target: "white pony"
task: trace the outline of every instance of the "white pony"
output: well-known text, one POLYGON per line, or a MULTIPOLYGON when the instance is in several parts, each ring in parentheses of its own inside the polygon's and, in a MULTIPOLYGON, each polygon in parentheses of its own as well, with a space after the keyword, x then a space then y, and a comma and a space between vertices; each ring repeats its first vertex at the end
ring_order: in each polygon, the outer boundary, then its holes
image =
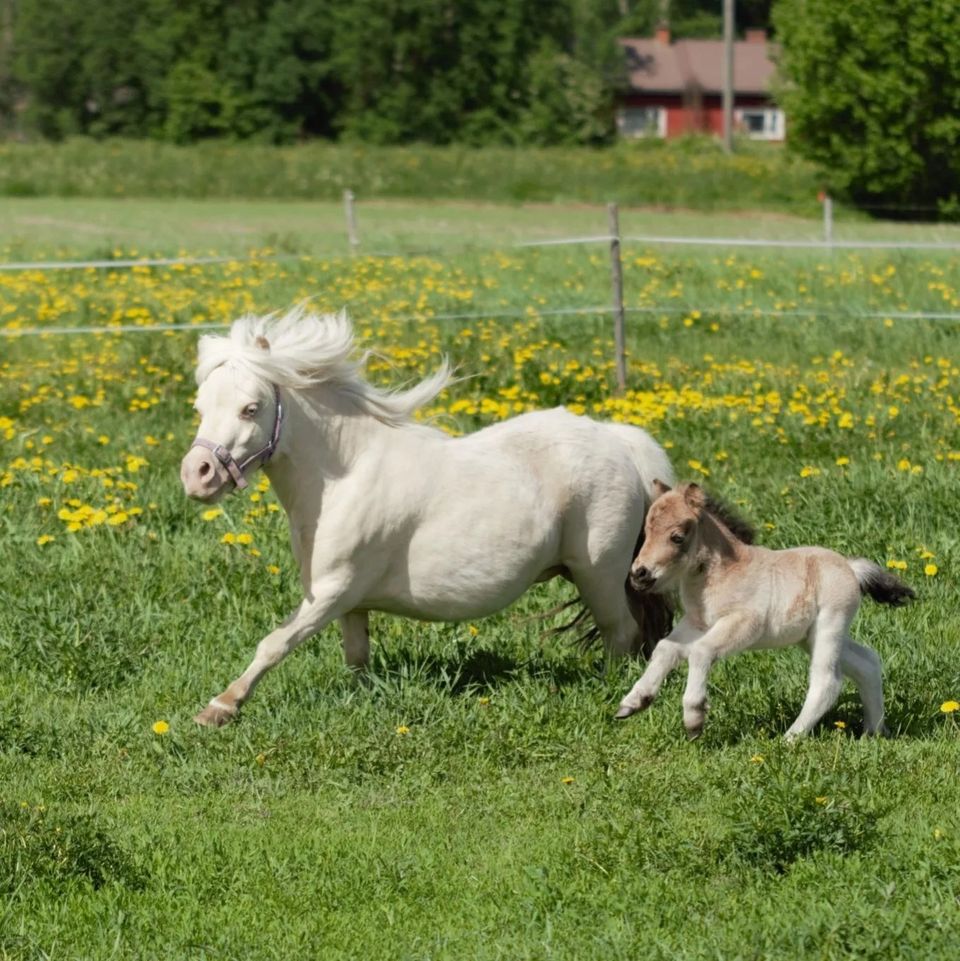
POLYGON ((262 465, 286 513, 305 598, 283 624, 262 639, 248 668, 194 718, 199 724, 222 725, 234 717, 265 672, 335 618, 340 622, 347 665, 365 667, 369 656, 368 611, 377 610, 428 620, 474 619, 496 612, 515 600, 534 582, 560 575, 573 581, 610 654, 619 654, 662 637, 670 620, 665 600, 651 596, 631 604, 626 581, 656 477, 673 477, 664 450, 643 430, 625 425, 601 424, 559 409, 522 415, 458 439, 412 420, 413 411, 433 399, 451 380, 447 365, 409 391, 383 392, 362 379, 362 361, 351 360, 354 333, 345 314, 318 316, 297 308, 282 318, 246 316, 234 322, 228 336, 203 336, 199 343, 197 410, 201 416, 199 436, 181 462, 184 493, 207 504, 246 484, 246 474, 262 465))

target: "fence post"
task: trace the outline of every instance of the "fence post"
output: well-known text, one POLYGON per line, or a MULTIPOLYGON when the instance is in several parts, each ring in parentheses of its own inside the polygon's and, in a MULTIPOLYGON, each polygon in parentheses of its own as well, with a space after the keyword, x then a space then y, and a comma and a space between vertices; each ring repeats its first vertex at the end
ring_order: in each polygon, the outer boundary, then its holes
POLYGON ((360 242, 358 232, 355 208, 355 196, 352 190, 346 188, 343 193, 348 241, 351 255, 356 255, 360 242))
POLYGON ((617 203, 608 203, 613 307, 614 331, 616 356, 617 394, 623 394, 626 388, 625 310, 624 312, 620 230, 619 226, 618 209, 617 203))
POLYGON ((833 209, 832 198, 828 193, 824 193, 823 198, 823 220, 824 242, 828 245, 832 245, 833 241, 833 209))

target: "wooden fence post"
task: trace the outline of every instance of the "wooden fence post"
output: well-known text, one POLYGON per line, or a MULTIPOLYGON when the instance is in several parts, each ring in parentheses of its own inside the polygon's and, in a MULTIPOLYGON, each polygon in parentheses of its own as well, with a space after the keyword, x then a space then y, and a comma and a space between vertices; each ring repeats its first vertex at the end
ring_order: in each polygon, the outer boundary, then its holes
POLYGON ((833 207, 831 195, 825 193, 823 199, 823 220, 824 242, 828 245, 832 245, 833 241, 833 207))
POLYGON ((352 190, 346 189, 343 194, 348 240, 351 255, 355 255, 360 243, 357 225, 355 206, 355 196, 352 190))
POLYGON ((621 255, 621 244, 617 203, 608 203, 613 308, 614 332, 616 359, 617 393, 622 395, 626 388, 625 313, 623 299, 623 285, 621 255))

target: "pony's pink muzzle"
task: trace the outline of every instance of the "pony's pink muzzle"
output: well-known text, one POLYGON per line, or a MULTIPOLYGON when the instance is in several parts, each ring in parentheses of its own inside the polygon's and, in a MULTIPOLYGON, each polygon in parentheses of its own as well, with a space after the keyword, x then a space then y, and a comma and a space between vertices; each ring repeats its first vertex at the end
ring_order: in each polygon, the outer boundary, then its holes
POLYGON ((196 500, 207 501, 217 498, 224 490, 229 478, 220 461, 207 449, 200 447, 192 447, 181 461, 180 476, 185 495, 196 500))

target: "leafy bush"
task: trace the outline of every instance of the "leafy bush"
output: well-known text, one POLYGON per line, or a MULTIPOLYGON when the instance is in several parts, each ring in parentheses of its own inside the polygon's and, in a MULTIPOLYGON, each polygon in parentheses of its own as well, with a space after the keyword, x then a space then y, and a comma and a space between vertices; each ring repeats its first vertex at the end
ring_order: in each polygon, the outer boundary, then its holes
POLYGON ((960 186, 960 7, 951 0, 934 0, 920 5, 909 0, 851 0, 846 4, 829 0, 783 0, 775 9, 775 20, 782 47, 781 68, 785 82, 780 96, 789 118, 789 141, 805 156, 829 168, 831 185, 860 204, 897 205, 913 208, 956 201, 960 186))

